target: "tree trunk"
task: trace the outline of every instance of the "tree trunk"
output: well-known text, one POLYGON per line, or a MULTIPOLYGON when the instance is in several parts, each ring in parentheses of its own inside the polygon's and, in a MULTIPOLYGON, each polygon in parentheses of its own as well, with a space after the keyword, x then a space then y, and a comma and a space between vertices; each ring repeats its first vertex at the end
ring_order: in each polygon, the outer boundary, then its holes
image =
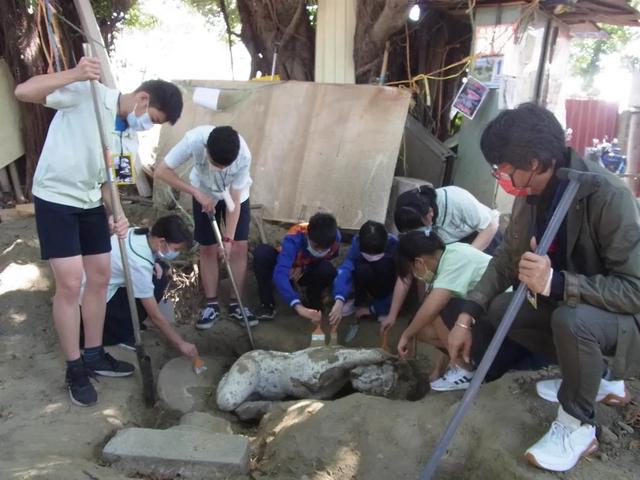
MULTIPOLYGON (((55 63, 52 58, 50 65, 45 54, 45 49, 49 50, 47 31, 43 18, 38 16, 37 11, 29 14, 25 0, 0 0, 0 55, 6 60, 16 84, 23 82, 33 76, 54 71, 55 63)), ((20 102, 21 121, 26 161, 26 191, 30 195, 33 176, 41 150, 45 140, 49 124, 55 112, 40 105, 20 102)), ((61 51, 61 64, 72 68, 82 55, 83 36, 61 19, 56 19, 61 51)), ((115 26, 124 19, 124 15, 132 4, 132 0, 112 0, 111 6, 114 11, 96 12, 103 36, 106 42, 112 41, 115 26)), ((51 6, 70 22, 79 27, 80 23, 72 0, 50 0, 51 6)))
POLYGON ((406 23, 410 8, 415 4, 415 0, 362 0, 357 3, 355 40, 354 45, 354 58, 356 77, 356 83, 373 83, 379 75, 386 41, 395 34, 402 31, 406 23))
POLYGON ((284 80, 295 80, 314 81, 315 33, 310 21, 305 0, 237 0, 237 6, 242 25, 241 34, 241 39, 249 52, 252 60, 251 69, 251 78, 260 72, 264 75, 271 74, 274 53, 277 46, 277 58, 275 72, 284 80))

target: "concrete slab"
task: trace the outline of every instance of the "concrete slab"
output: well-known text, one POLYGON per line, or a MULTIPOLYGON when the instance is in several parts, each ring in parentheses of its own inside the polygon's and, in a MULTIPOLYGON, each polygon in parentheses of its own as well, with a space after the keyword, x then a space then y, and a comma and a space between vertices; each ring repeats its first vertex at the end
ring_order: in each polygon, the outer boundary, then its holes
POLYGON ((130 428, 119 431, 107 444, 103 450, 103 458, 126 475, 147 475, 157 479, 167 479, 182 478, 196 480, 212 479, 218 476, 249 473, 249 442, 246 437, 235 435, 208 433, 196 429, 184 430, 177 429, 159 430, 140 428, 130 428))
POLYGON ((208 413, 200 412, 192 412, 186 414, 181 417, 179 426, 192 426, 214 433, 219 433, 232 434, 233 432, 230 422, 223 418, 217 417, 208 413))
POLYGON ((214 406, 213 399, 217 382, 224 372, 222 367, 213 357, 202 357, 207 369, 199 375, 194 374, 191 360, 185 357, 177 357, 166 363, 159 372, 157 384, 158 397, 167 408, 185 413, 196 411, 204 411, 209 410, 214 406))

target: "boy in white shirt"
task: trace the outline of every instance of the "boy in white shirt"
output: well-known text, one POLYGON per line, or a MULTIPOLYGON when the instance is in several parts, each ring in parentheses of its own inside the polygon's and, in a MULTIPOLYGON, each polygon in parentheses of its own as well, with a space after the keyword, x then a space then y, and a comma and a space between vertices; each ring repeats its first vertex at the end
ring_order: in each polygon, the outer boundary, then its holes
MULTIPOLYGON (((242 293, 246 278, 248 255, 248 239, 250 223, 250 209, 249 196, 252 180, 250 176, 251 155, 245 140, 230 126, 216 127, 208 125, 197 127, 187 132, 181 141, 173 147, 156 169, 154 176, 172 187, 193 196, 194 239, 200 244, 200 271, 207 303, 196 325, 198 329, 209 329, 219 320, 221 313, 217 298, 219 271, 219 252, 210 217, 213 213, 219 223, 224 217, 224 233, 223 242, 240 294, 242 293), (185 182, 175 173, 175 169, 187 162, 192 157, 194 161, 189 183, 185 182)), ((244 321, 237 299, 232 298, 229 307, 229 314, 234 320, 244 321)), ((246 307, 245 312, 251 326, 257 325, 258 321, 246 307)))
MULTIPOLYGON (((102 349, 102 336, 105 313, 105 300, 110 274, 110 229, 122 236, 126 235, 128 223, 124 217, 114 226, 103 155, 89 80, 100 80, 100 65, 98 59, 83 57, 75 68, 60 72, 35 76, 15 88, 15 95, 21 101, 42 104, 57 111, 50 125, 34 177, 33 190, 37 228, 43 259, 49 260, 56 283, 56 291, 53 301, 53 318, 67 362, 66 380, 68 392, 73 403, 80 406, 88 406, 97 402, 97 394, 88 377, 93 375, 128 376, 134 372, 133 365, 116 360, 102 349), (86 306, 82 311, 85 348, 81 357, 80 348, 80 303, 86 306), (82 277, 86 275, 86 284, 81 298, 82 277)), ((99 112, 105 126, 122 131, 129 129, 139 131, 151 128, 154 123, 175 122, 180 116, 183 104, 180 90, 173 84, 157 80, 143 83, 136 91, 124 95, 97 83, 99 112)), ((117 153, 119 146, 113 144, 111 149, 117 153)))

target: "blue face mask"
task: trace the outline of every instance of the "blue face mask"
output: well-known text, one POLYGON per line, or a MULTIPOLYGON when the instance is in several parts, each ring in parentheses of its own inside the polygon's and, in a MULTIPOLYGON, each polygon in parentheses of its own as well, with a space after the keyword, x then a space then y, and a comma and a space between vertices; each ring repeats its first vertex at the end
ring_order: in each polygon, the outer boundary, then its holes
POLYGON ((133 111, 127 115, 127 121, 129 128, 135 131, 145 131, 151 129, 154 125, 154 124, 148 112, 148 107, 146 112, 140 116, 135 116, 135 111, 136 107, 134 107, 133 111))
POLYGON ((307 249, 307 250, 313 257, 318 258, 322 258, 326 256, 330 252, 330 248, 320 251, 315 249, 309 245, 308 244, 307 249))

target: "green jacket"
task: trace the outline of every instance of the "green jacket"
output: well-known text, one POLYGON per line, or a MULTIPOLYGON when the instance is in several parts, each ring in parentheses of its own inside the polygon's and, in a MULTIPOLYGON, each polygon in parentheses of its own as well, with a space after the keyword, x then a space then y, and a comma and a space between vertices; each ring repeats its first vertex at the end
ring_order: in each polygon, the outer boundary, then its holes
MULTIPOLYGON (((620 317, 616 355, 613 367, 614 374, 621 376, 635 375, 640 369, 640 211, 637 201, 621 180, 594 162, 586 162, 571 151, 570 168, 601 174, 603 178, 599 186, 581 185, 567 215, 566 232, 567 239, 564 302, 571 306, 583 303, 612 312, 626 315, 620 317)), ((518 283, 517 266, 523 253, 530 250, 530 239, 535 233, 536 206, 526 202, 526 197, 518 197, 514 203, 510 222, 505 234, 504 243, 498 248, 483 277, 467 298, 486 309, 491 300, 510 286, 518 283)))

